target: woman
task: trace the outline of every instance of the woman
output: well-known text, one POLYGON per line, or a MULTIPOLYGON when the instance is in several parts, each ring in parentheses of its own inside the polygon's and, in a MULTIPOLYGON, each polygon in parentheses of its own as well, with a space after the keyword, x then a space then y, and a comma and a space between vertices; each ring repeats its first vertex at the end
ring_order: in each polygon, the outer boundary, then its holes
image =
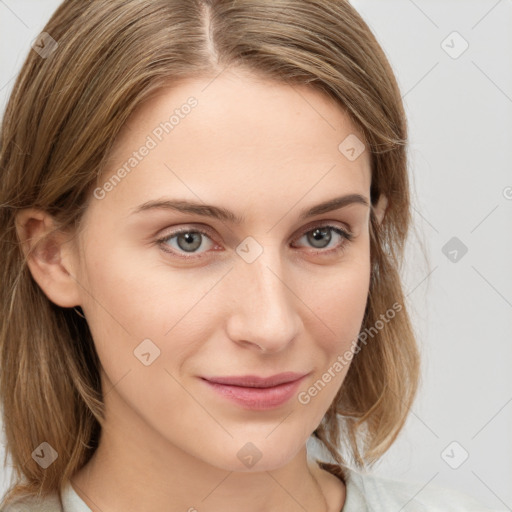
POLYGON ((410 510, 483 510, 470 498, 454 492, 437 502, 437 490, 429 489, 411 501, 413 487, 365 473, 392 445, 403 425, 417 389, 420 361, 398 273, 410 219, 406 152, 407 128, 400 93, 389 63, 370 30, 350 4, 341 0, 246 0, 242 2, 195 0, 94 0, 89 2, 65 1, 46 26, 23 67, 7 107, 1 133, 2 275, 1 391, 7 446, 18 479, 4 499, 4 510, 120 511, 135 510, 357 511, 401 509, 409 501, 410 510), (313 459, 307 441, 317 442, 322 461, 313 459))

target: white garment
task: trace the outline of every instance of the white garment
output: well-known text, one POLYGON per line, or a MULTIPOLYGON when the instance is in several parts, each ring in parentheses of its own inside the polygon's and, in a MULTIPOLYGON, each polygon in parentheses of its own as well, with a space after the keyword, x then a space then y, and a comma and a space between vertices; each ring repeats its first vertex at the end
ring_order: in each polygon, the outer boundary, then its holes
POLYGON ((430 483, 426 487, 424 483, 398 480, 370 474, 363 474, 349 469, 346 485, 346 500, 341 512, 476 512, 505 512, 505 508, 488 508, 484 506, 475 499, 464 493, 430 483))
MULTIPOLYGON (((353 470, 347 470, 346 493, 346 500, 341 512, 491 512, 505 512, 505 509, 490 509, 483 506, 478 501, 463 493, 431 484, 424 487, 424 484, 395 480, 375 475, 363 474, 353 470)), ((62 506, 57 495, 50 496, 43 503, 35 504, 13 504, 2 512, 92 512, 75 491, 69 483, 63 487, 61 494, 62 506)))

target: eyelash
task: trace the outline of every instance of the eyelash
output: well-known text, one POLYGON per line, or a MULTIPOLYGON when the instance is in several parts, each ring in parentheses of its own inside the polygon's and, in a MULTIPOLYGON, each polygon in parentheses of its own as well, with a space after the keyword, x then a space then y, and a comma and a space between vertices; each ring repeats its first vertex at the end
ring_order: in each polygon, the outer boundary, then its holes
MULTIPOLYGON (((351 242, 354 236, 351 232, 329 224, 319 224, 305 231, 295 240, 298 240, 309 233, 313 232, 317 229, 323 229, 328 228, 341 236, 344 241, 341 245, 335 248, 326 250, 321 249, 310 251, 310 254, 316 255, 320 254, 325 255, 341 254, 346 249, 346 245, 351 242)), ((161 247, 164 252, 171 254, 183 259, 195 259, 203 256, 191 254, 186 256, 174 250, 170 250, 164 246, 169 247, 166 243, 171 239, 186 233, 198 233, 207 237, 215 243, 211 238, 210 233, 203 229, 199 228, 187 228, 177 230, 168 234, 163 237, 156 240, 156 243, 161 247)))

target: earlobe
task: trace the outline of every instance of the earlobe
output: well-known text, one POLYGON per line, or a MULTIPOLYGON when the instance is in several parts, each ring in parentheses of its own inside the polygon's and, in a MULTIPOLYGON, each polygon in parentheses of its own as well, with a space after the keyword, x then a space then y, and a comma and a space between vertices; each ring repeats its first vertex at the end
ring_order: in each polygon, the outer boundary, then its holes
POLYGON ((384 218, 388 203, 388 201, 387 197, 383 194, 381 194, 377 203, 373 208, 374 212, 379 223, 380 224, 384 218))
POLYGON ((81 304, 79 289, 74 270, 75 266, 74 256, 70 246, 70 235, 61 231, 56 231, 54 221, 48 213, 35 209, 24 209, 17 213, 15 221, 16 230, 20 244, 20 248, 27 259, 27 264, 34 279, 45 294, 51 301, 62 307, 72 307, 81 304))

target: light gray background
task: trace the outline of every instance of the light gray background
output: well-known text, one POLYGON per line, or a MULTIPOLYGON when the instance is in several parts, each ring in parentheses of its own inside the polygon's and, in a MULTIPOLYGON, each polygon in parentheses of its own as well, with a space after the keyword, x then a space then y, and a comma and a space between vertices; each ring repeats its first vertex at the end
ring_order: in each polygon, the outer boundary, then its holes
MULTIPOLYGON (((385 475, 417 482, 418 494, 428 485, 436 484, 461 490, 494 508, 512 510, 512 263, 512 30, 512 0, 356 0, 352 2, 375 32, 394 68, 404 97, 410 126, 410 151, 416 236, 411 237, 404 277, 405 287, 423 354, 422 387, 401 436, 374 470, 385 475), (448 247, 443 254, 443 247, 454 236, 469 249, 464 256, 458 247, 448 247), (454 58, 465 42, 458 36, 446 37, 456 31, 470 46, 459 58, 454 58), (428 262, 422 256, 420 242, 426 247, 428 262), (461 462, 466 451, 470 457, 456 469, 451 468, 461 462)), ((0 0, 0 108, 2 112, 16 74, 31 44, 60 1, 56 0, 0 0)), ((10 471, 6 468, 0 480, 0 494, 7 488, 10 471)))

